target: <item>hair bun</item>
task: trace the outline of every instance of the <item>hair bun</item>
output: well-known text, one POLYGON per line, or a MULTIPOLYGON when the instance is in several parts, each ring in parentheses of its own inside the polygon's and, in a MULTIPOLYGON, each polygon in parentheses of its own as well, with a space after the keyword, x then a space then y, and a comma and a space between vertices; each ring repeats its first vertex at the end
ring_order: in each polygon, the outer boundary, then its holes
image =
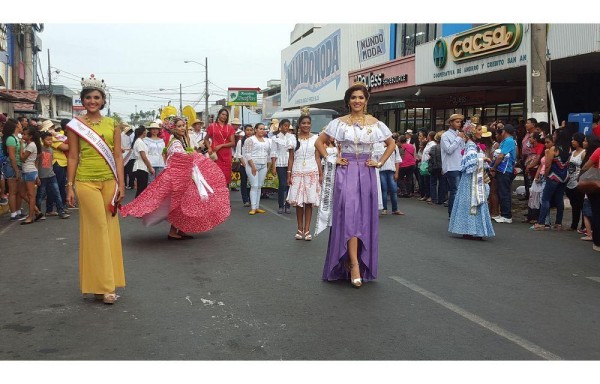
POLYGON ((305 106, 300 109, 300 116, 310 116, 310 108, 309 106, 305 106))

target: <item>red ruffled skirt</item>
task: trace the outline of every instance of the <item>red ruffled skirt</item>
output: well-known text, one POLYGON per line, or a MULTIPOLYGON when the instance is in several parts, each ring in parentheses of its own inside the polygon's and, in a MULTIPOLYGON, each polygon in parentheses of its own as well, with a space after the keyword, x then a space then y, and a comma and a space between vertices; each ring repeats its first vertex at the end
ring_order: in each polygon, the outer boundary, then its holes
POLYGON ((231 212, 229 190, 226 186, 223 172, 214 162, 197 153, 190 154, 176 153, 171 156, 165 170, 135 199, 130 203, 122 207, 120 211, 123 217, 131 215, 143 219, 144 225, 153 225, 165 219, 181 231, 195 233, 207 231, 224 222, 229 216, 231 212), (213 193, 208 192, 208 198, 202 200, 192 176, 194 164, 198 167, 203 177, 213 190, 213 193))

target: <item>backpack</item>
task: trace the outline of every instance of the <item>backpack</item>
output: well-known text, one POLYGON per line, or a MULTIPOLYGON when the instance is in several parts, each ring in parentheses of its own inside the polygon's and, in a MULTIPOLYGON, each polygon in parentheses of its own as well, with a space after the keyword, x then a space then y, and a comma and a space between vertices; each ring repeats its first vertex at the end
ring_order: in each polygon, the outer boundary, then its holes
POLYGON ((430 173, 441 171, 442 167, 441 150, 441 145, 437 144, 430 149, 430 157, 428 161, 428 168, 430 173))

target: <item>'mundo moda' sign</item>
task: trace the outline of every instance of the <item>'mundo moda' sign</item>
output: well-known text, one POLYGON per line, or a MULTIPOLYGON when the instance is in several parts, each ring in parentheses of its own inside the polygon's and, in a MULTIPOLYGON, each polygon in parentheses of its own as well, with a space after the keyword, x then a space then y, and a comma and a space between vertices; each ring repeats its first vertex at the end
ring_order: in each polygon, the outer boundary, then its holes
POLYGON ((341 75, 340 62, 340 31, 339 29, 314 47, 306 47, 297 52, 295 56, 291 59, 290 63, 284 63, 284 69, 286 76, 286 84, 288 101, 290 101, 297 92, 303 89, 313 92, 336 80, 336 85, 339 85, 341 75))
POLYGON ((520 45, 522 38, 522 28, 521 24, 489 24, 458 34, 452 39, 450 51, 453 57, 453 62, 461 62, 494 54, 510 52, 516 50, 520 45))
POLYGON ((385 44, 385 40, 383 30, 379 30, 377 34, 358 41, 357 42, 357 46, 359 57, 359 63, 370 59, 376 57, 386 54, 385 44))

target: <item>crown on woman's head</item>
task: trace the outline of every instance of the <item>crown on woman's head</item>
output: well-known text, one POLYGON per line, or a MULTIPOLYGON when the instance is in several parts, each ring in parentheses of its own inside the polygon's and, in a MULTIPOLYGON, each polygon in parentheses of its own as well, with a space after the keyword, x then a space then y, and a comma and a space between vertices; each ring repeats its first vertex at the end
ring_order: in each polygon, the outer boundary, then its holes
POLYGON ((106 83, 105 85, 104 80, 99 80, 95 78, 94 74, 91 74, 89 79, 85 80, 83 77, 81 81, 82 89, 83 90, 91 89, 98 90, 104 93, 106 88, 106 83))
POLYGON ((353 85, 354 86, 360 85, 366 87, 364 88, 368 88, 367 84, 365 82, 361 81, 355 81, 353 85))
POLYGON ((309 106, 305 106, 300 109, 300 115, 303 116, 309 116, 310 114, 310 108, 309 106))
POLYGON ((476 114, 472 116, 470 120, 473 124, 478 125, 480 120, 480 116, 476 114))

